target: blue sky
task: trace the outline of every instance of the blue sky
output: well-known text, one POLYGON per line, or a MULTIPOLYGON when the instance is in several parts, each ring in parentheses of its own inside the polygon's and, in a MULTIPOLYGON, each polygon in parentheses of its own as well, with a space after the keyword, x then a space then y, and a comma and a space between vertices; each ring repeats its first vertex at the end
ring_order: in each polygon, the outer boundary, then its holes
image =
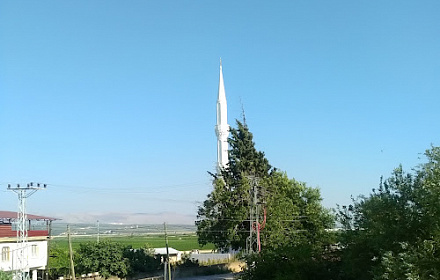
POLYGON ((215 171, 216 141, 214 130, 220 56, 222 58, 230 124, 241 118, 242 104, 258 149, 264 151, 271 164, 296 179, 320 188, 326 207, 349 203, 351 195, 367 194, 378 185, 380 176, 388 176, 400 163, 408 171, 425 160, 421 155, 431 144, 439 145, 440 61, 440 1, 152 1, 148 0, 118 1, 14 1, 0 1, 0 205, 3 210, 17 210, 17 196, 5 190, 7 184, 40 182, 49 184, 47 190, 37 192, 28 201, 29 212, 66 218, 74 213, 118 212, 131 213, 149 213, 172 212, 195 216, 197 206, 211 190, 209 171, 215 171))

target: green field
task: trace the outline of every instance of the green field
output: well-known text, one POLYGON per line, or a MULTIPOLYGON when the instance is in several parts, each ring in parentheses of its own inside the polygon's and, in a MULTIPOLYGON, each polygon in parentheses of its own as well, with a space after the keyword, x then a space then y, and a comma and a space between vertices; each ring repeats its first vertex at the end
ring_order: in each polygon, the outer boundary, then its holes
MULTIPOLYGON (((129 245, 133 248, 140 248, 147 244, 151 248, 165 247, 165 235, 151 235, 129 236, 122 236, 118 235, 116 236, 101 236, 99 240, 109 240, 120 243, 124 245, 129 245)), ((188 251, 193 249, 210 250, 214 249, 214 244, 208 244, 202 248, 198 243, 196 234, 181 234, 179 235, 169 235, 168 240, 169 246, 180 251, 188 251)), ((72 245, 73 249, 79 248, 79 244, 89 242, 97 242, 97 237, 77 236, 72 236, 72 245)), ((50 240, 51 244, 56 245, 67 250, 68 248, 68 241, 67 237, 57 237, 50 240)))

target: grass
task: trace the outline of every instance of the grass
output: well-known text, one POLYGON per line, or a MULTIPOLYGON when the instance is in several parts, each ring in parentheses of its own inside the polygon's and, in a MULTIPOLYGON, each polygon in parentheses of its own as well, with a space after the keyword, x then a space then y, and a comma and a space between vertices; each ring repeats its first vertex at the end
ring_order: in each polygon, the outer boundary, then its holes
MULTIPOLYGON (((132 246, 132 248, 139 248, 144 247, 146 243, 151 248, 166 247, 164 235, 150 235, 128 236, 119 236, 101 236, 99 240, 109 240, 120 243, 124 245, 132 246)), ((169 246, 180 251, 188 251, 194 249, 213 250, 215 245, 211 244, 208 244, 202 247, 197 243, 197 235, 183 234, 181 235, 174 235, 168 236, 168 240, 169 246)), ((78 236, 72 236, 72 246, 74 250, 82 243, 91 242, 95 242, 97 241, 96 237, 78 236)), ((55 244, 59 247, 68 250, 68 242, 67 237, 58 237, 51 240, 52 244, 55 244)))

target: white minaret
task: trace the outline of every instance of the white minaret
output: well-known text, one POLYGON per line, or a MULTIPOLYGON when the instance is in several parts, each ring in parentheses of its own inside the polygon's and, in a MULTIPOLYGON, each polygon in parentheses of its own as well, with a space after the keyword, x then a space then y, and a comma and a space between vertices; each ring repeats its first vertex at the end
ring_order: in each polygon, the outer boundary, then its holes
POLYGON ((215 131, 217 136, 217 173, 220 173, 220 169, 226 167, 228 163, 228 143, 227 141, 229 133, 229 126, 227 122, 227 106, 226 97, 223 78, 222 67, 222 63, 220 58, 220 70, 219 83, 217 105, 217 122, 215 127, 215 131))

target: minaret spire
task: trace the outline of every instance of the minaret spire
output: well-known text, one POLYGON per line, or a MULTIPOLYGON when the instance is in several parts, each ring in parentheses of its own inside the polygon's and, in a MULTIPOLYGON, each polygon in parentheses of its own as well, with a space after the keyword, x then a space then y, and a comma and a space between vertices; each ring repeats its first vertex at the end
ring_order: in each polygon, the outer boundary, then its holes
POLYGON ((219 83, 217 105, 217 119, 216 123, 215 130, 217 137, 217 173, 220 173, 221 169, 226 167, 228 163, 228 143, 227 141, 229 133, 229 126, 227 122, 227 105, 224 84, 222 68, 222 61, 220 57, 220 66, 219 83))

